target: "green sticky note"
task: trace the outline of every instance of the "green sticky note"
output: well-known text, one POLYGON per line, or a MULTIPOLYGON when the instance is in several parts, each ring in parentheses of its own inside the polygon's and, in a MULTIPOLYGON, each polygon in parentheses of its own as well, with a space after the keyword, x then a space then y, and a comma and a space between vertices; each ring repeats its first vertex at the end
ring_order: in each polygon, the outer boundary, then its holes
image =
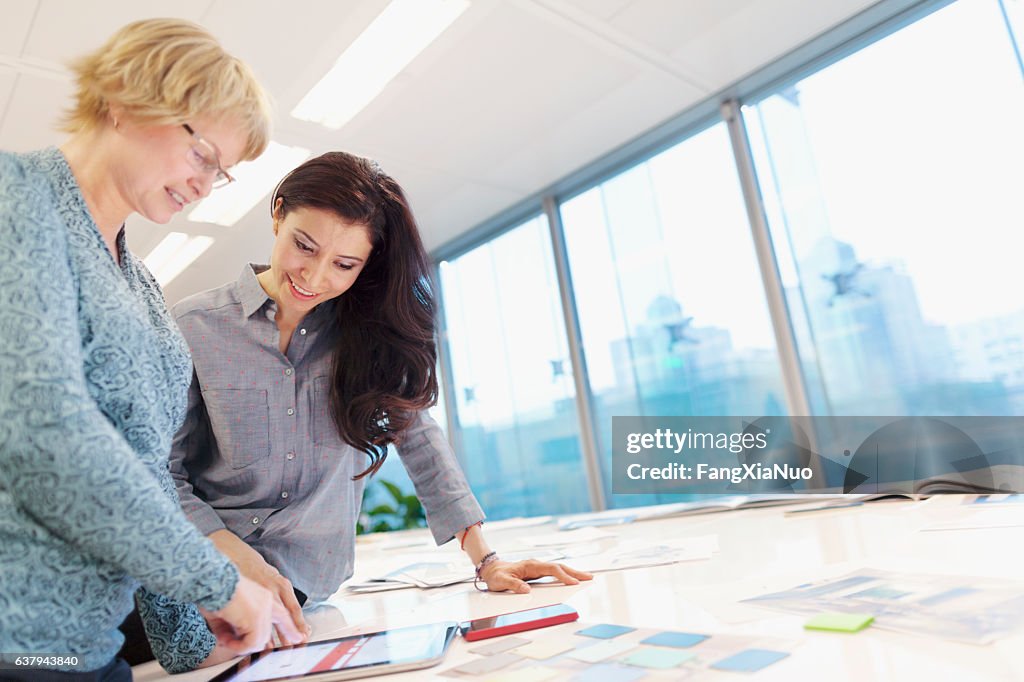
POLYGON ((857 614, 830 612, 816 615, 804 624, 804 629, 846 632, 856 632, 863 629, 873 622, 874 616, 867 614, 857 614))

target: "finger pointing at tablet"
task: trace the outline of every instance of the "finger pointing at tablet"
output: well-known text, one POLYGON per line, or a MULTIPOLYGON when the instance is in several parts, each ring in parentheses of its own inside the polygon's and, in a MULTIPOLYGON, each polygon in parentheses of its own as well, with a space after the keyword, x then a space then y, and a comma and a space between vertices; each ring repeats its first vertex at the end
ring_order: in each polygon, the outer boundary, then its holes
POLYGON ((297 644, 305 639, 305 632, 300 633, 292 619, 292 615, 281 601, 264 588, 245 577, 239 577, 239 584, 227 605, 218 611, 213 611, 209 623, 218 643, 237 653, 250 653, 262 649, 270 639, 271 629, 275 629, 284 644, 297 644))
POLYGON ((228 604, 218 611, 205 612, 210 629, 217 638, 218 643, 236 654, 248 653, 261 650, 270 637, 272 625, 272 604, 277 601, 270 592, 253 581, 240 575, 235 592, 228 604))
POLYGON ((272 619, 274 628, 282 645, 298 644, 306 641, 308 633, 306 628, 300 631, 295 623, 294 616, 287 607, 284 606, 279 599, 275 598, 272 601, 272 619))
POLYGON ((253 581, 241 576, 232 601, 219 611, 207 613, 208 623, 219 644, 236 655, 250 653, 261 650, 270 642, 272 633, 275 629, 283 645, 296 644, 306 640, 306 633, 301 631, 295 626, 292 615, 276 596, 253 581))
MULTIPOLYGON (((310 629, 303 618, 301 607, 296 598, 292 583, 273 566, 268 563, 259 553, 230 531, 223 529, 209 535, 215 546, 235 564, 241 574, 269 590, 281 604, 285 606, 290 613, 296 630, 302 634, 302 640, 310 629)), ((284 644, 284 633, 278 628, 278 636, 284 644)))

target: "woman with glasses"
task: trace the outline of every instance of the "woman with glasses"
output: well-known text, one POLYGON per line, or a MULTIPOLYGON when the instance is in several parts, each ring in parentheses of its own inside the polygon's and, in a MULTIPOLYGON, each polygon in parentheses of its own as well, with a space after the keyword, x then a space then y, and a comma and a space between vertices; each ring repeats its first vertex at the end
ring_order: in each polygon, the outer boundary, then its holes
POLYGON ((481 590, 529 592, 528 579, 551 575, 570 585, 592 576, 558 564, 531 561, 505 562, 490 550, 479 525, 484 516, 441 430, 424 412, 437 398, 434 304, 427 260, 416 225, 400 185, 370 160, 334 151, 302 164, 283 179, 272 197, 271 216, 275 241, 268 265, 246 265, 237 281, 183 300, 172 311, 192 349, 195 371, 186 420, 173 445, 170 466, 186 514, 246 575, 270 588, 297 615, 300 601, 328 599, 353 572, 355 530, 365 478, 381 467, 389 444, 394 444, 422 502, 436 543, 457 540, 475 566, 481 590))
POLYGON ((264 93, 245 64, 225 53, 215 39, 199 26, 176 20, 145 20, 122 28, 103 47, 74 64, 77 93, 64 127, 71 135, 62 146, 23 154, 0 153, 0 658, 0 678, 7 680, 131 680, 127 664, 116 656, 123 640, 117 626, 132 609, 134 595, 158 657, 168 670, 185 670, 205 661, 218 641, 228 653, 262 649, 275 627, 288 640, 304 639, 268 591, 243 576, 182 514, 167 467, 171 440, 184 418, 192 368, 186 344, 167 312, 158 283, 125 245, 124 221, 133 214, 161 224, 230 178, 225 168, 258 155, 267 145, 269 117, 264 93))

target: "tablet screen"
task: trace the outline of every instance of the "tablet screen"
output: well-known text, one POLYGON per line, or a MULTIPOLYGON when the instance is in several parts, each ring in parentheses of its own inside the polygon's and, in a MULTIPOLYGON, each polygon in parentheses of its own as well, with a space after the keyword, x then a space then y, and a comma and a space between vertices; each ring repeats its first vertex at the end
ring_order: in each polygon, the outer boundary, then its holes
POLYGON ((352 677, 426 667, 440 661, 455 631, 456 624, 452 622, 441 623, 403 628, 277 649, 253 654, 214 679, 219 682, 262 682, 274 680, 293 680, 320 674, 352 672, 352 677))

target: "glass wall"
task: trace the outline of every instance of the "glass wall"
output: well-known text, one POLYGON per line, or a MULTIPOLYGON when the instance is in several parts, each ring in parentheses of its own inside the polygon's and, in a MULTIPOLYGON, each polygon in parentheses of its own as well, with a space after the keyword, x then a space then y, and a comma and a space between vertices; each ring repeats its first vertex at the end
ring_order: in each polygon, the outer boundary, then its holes
MULTIPOLYGON (((781 276, 787 304, 773 314, 791 330, 802 365, 805 392, 813 413, 843 415, 1002 415, 1024 411, 1024 301, 1017 291, 1018 238, 1024 223, 1016 197, 1024 185, 1024 67, 1020 47, 1024 32, 1024 0, 958 0, 801 79, 768 91, 741 92, 742 113, 754 166, 776 261, 768 276, 781 276)), ((657 156, 643 156, 608 179, 568 196, 556 196, 575 313, 579 326, 587 395, 576 396, 547 224, 537 217, 441 265, 456 433, 452 434, 472 484, 493 517, 575 511, 589 507, 575 400, 584 400, 591 411, 607 507, 669 501, 657 496, 611 496, 609 472, 613 415, 781 415, 787 404, 769 310, 725 122, 711 121, 657 156)))
POLYGON ((667 500, 611 495, 610 482, 612 416, 777 415, 785 413, 785 400, 773 334, 725 124, 718 124, 562 204, 561 213, 597 429, 606 494, 615 507, 667 500))
POLYGON ((818 382, 816 411, 844 415, 995 415, 1019 413, 1024 407, 1024 304, 1015 285, 1019 254, 1015 246, 1024 222, 1017 197, 1024 183, 1024 91, 1021 68, 1001 3, 994 0, 961 0, 821 71, 743 109, 791 311, 795 311, 808 378, 818 382))
POLYGON ((457 441, 462 463, 477 498, 490 518, 584 511, 590 507, 581 454, 574 385, 547 221, 542 215, 516 227, 496 239, 439 266, 458 432, 457 441))

